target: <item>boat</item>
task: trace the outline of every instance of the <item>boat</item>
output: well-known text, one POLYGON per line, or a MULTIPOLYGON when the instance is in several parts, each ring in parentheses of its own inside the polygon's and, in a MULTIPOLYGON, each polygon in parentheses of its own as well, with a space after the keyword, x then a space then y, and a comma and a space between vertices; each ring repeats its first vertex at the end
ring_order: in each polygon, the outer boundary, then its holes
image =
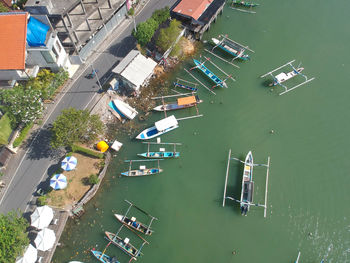
POLYGON ((100 261, 104 263, 120 263, 115 257, 111 258, 111 257, 107 255, 102 253, 102 252, 94 250, 91 250, 92 254, 100 261))
POLYGON ((250 59, 249 55, 245 54, 244 53, 244 49, 243 51, 241 47, 235 46, 234 48, 233 43, 231 47, 223 42, 221 44, 220 41, 218 39, 214 38, 212 38, 212 41, 214 45, 216 45, 224 51, 242 60, 248 60, 250 59))
POLYGON ((178 98, 176 102, 172 102, 167 104, 156 106, 158 107, 153 108, 153 110, 158 111, 166 111, 175 110, 193 107, 200 103, 204 102, 198 98, 197 94, 196 96, 190 96, 178 98))
POLYGON ((247 7, 249 8, 259 6, 259 4, 251 2, 242 1, 238 0, 235 1, 233 0, 231 5, 234 6, 238 6, 247 7))
POLYGON ((156 168, 146 168, 146 166, 142 165, 138 168, 140 169, 131 170, 124 172, 121 173, 121 175, 126 176, 133 177, 144 176, 158 174, 164 171, 162 170, 164 169, 156 168))
POLYGON ((147 226, 138 221, 137 222, 135 217, 133 217, 129 218, 123 215, 118 214, 114 214, 115 217, 123 224, 132 229, 142 233, 146 235, 151 235, 153 232, 153 230, 152 230, 147 226))
POLYGON ((170 131, 175 129, 179 127, 176 119, 174 115, 172 115, 156 122, 155 121, 155 126, 153 126, 141 132, 136 138, 136 139, 145 140, 151 139, 159 136, 170 131))
POLYGON ((199 69, 208 77, 218 86, 219 86, 227 88, 227 86, 225 82, 224 82, 207 68, 204 65, 204 61, 202 64, 200 61, 193 59, 194 62, 197 68, 199 69))
POLYGON ((119 247, 121 250, 135 259, 136 259, 136 257, 140 256, 139 250, 134 247, 131 243, 128 242, 131 241, 127 238, 124 239, 124 240, 120 237, 113 233, 106 231, 105 234, 108 240, 112 242, 115 246, 119 247))
POLYGON ((135 118, 135 116, 139 113, 136 110, 126 103, 119 99, 115 99, 114 98, 113 103, 118 110, 119 110, 123 117, 127 118, 131 120, 135 118))
POLYGON ((244 164, 244 168, 242 182, 242 186, 240 203, 241 211, 242 215, 246 215, 249 210, 251 204, 253 200, 254 183, 253 180, 253 165, 254 167, 253 160, 253 156, 250 150, 246 157, 244 164))
POLYGON ((304 69, 303 67, 298 67, 300 68, 294 69, 290 72, 286 73, 285 72, 281 72, 281 73, 275 76, 274 77, 274 81, 268 86, 275 86, 288 80, 296 76, 301 73, 304 69))
POLYGON ((162 158, 162 159, 179 158, 180 156, 180 152, 173 152, 159 151, 157 152, 145 152, 137 155, 141 157, 155 159, 162 158))
POLYGON ((199 89, 193 87, 181 84, 177 82, 175 82, 173 83, 175 87, 178 87, 189 90, 193 92, 195 92, 199 89))

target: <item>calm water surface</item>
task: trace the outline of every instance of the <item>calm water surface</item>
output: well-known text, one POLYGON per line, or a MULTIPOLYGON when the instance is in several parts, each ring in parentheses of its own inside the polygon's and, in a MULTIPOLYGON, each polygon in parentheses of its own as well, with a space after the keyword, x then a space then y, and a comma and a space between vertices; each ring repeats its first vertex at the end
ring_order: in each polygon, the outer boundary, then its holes
MULTIPOLYGON (((253 15, 238 12, 225 7, 223 14, 204 36, 205 41, 222 33, 240 42, 248 45, 255 51, 250 62, 239 63, 240 69, 236 69, 214 58, 214 63, 238 78, 236 83, 228 81, 229 89, 217 89, 217 96, 210 95, 208 91, 201 89, 199 95, 205 101, 200 106, 200 111, 205 117, 180 122, 180 128, 162 137, 162 142, 182 142, 180 159, 163 161, 161 166, 166 171, 158 176, 143 178, 119 178, 117 174, 128 168, 123 159, 136 159, 136 154, 146 150, 146 146, 126 136, 118 139, 124 143, 124 147, 113 162, 97 196, 86 208, 87 212, 78 223, 69 222, 60 242, 64 245, 55 252, 54 262, 67 262, 72 259, 87 262, 98 262, 86 251, 94 246, 101 250, 107 245, 103 231, 116 231, 120 225, 113 217, 113 212, 125 212, 128 206, 123 200, 127 198, 160 220, 153 223, 154 235, 148 238, 150 245, 144 246, 141 261, 145 263, 164 262, 214 262, 267 263, 294 262, 298 251, 302 251, 300 262, 316 263, 325 257, 327 262, 350 262, 350 210, 349 205, 350 165, 347 159, 350 155, 349 88, 350 35, 348 31, 350 2, 344 0, 334 1, 280 1, 264 0, 253 15), (225 208, 221 207, 228 151, 231 147, 234 156, 242 159, 251 149, 256 163, 266 163, 267 156, 271 156, 267 218, 263 218, 263 208, 252 207, 247 217, 241 216, 238 204, 229 201, 225 208), (307 75, 317 77, 314 81, 286 95, 278 96, 281 87, 271 93, 259 76, 295 58, 297 66, 301 61, 307 75)), ((232 161, 228 187, 229 195, 239 198, 243 165, 232 161)), ((255 188, 254 202, 264 202, 265 180, 265 169, 257 166, 254 170, 255 188)), ((117 256, 121 262, 128 262, 129 257, 112 245, 107 250, 107 254, 117 256)), ((119 235, 129 237, 132 243, 140 245, 140 239, 125 228, 119 235)), ((156 120, 163 118, 162 114, 156 113, 143 125, 148 126, 156 120)), ((135 209, 130 214, 146 222, 147 218, 135 209)), ((195 114, 195 109, 175 113, 179 117, 195 114)), ((199 72, 193 71, 195 75, 208 85, 212 85, 199 72)), ((181 69, 176 75, 191 81, 191 78, 181 69)), ((188 68, 194 65, 189 61, 183 66, 188 68)), ((288 84, 293 85, 298 80, 292 80, 288 84)), ((208 63, 208 67, 219 73, 208 63)))

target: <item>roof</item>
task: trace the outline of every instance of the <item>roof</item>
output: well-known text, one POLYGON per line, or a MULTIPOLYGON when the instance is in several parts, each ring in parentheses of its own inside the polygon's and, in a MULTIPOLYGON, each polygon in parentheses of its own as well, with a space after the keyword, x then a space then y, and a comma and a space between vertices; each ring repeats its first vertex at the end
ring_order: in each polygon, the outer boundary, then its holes
POLYGON ((183 0, 173 9, 173 13, 174 12, 188 16, 194 18, 196 21, 202 15, 207 8, 212 2, 212 0, 183 0))
POLYGON ((155 122, 155 127, 156 127, 158 131, 164 131, 164 130, 173 126, 178 126, 178 123, 174 115, 172 115, 159 121, 155 122))
POLYGON ((188 96, 190 97, 186 97, 178 98, 177 101, 178 105, 185 105, 189 104, 196 103, 196 99, 195 96, 188 96))
POLYGON ((23 12, 12 12, 10 13, 0 13, 0 25, 1 23, 0 32, 0 70, 25 70, 25 54, 26 44, 27 22, 27 13, 23 12))

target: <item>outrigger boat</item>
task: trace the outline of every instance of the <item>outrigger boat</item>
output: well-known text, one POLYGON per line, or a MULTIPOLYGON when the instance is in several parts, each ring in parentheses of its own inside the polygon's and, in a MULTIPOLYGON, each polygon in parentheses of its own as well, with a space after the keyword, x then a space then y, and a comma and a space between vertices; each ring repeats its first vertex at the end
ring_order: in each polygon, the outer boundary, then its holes
POLYGON ((118 214, 114 214, 118 221, 130 228, 131 228, 146 235, 150 235, 154 232, 149 227, 138 221, 137 222, 135 217, 133 217, 129 218, 123 215, 118 214))
POLYGON ((242 215, 246 215, 249 210, 250 206, 253 201, 254 184, 253 179, 253 165, 254 167, 253 161, 253 157, 251 151, 247 154, 244 164, 244 168, 242 182, 242 186, 240 203, 241 211, 242 215))
POLYGON ((291 71, 287 73, 283 72, 279 73, 278 75, 274 76, 274 81, 268 85, 271 86, 269 87, 279 85, 284 82, 300 74, 304 69, 303 67, 299 67, 299 68, 294 69, 291 71))
POLYGON ((198 89, 190 86, 186 85, 176 82, 173 83, 175 88, 176 87, 177 87, 192 91, 193 92, 197 92, 198 89))
POLYGON ((180 156, 180 152, 176 152, 176 145, 181 145, 181 143, 170 143, 152 142, 142 142, 148 144, 148 147, 147 152, 146 152, 139 154, 138 155, 138 156, 146 158, 157 159, 161 158, 164 159, 175 158, 179 158, 180 156), (150 144, 164 144, 168 145, 170 144, 174 145, 174 150, 172 151, 166 151, 165 148, 160 148, 159 151, 150 151, 150 144))
POLYGON ((218 86, 222 87, 227 88, 227 86, 225 82, 223 81, 212 72, 206 67, 204 66, 204 62, 201 63, 201 62, 195 59, 193 59, 194 62, 196 66, 193 68, 197 68, 199 69, 209 78, 218 86))
POLYGON ((135 118, 135 116, 139 113, 136 110, 126 103, 119 99, 114 99, 113 102, 116 108, 119 110, 123 117, 127 118, 131 120, 135 118))
POLYGON ((128 242, 130 241, 129 238, 125 238, 124 240, 120 237, 113 233, 106 231, 105 234, 108 240, 118 247, 124 252, 129 255, 136 260, 137 257, 140 256, 140 251, 134 246, 130 243, 128 242))
POLYGON ((251 2, 249 2, 238 0, 234 1, 236 0, 233 0, 231 4, 233 6, 238 6, 247 7, 249 8, 259 6, 259 4, 251 2))
POLYGON ((124 162, 130 162, 129 169, 128 171, 120 173, 122 174, 120 175, 131 177, 135 177, 151 175, 159 174, 159 173, 163 172, 163 168, 162 170, 159 165, 159 161, 163 159, 159 159, 157 160, 127 160, 124 162), (141 165, 140 164, 139 169, 131 169, 132 163, 133 162, 138 162, 140 161, 144 162, 149 161, 158 161, 158 167, 150 168, 146 168, 146 166, 145 165, 141 165))
POLYGON ((120 263, 114 256, 113 258, 99 251, 93 250, 91 250, 92 254, 101 262, 106 263, 120 263))
POLYGON ((245 54, 244 53, 245 49, 240 47, 241 46, 235 45, 232 41, 231 46, 225 43, 224 40, 221 41, 215 38, 212 38, 212 40, 213 44, 217 46, 224 51, 230 54, 239 59, 244 60, 250 60, 250 59, 249 55, 245 54))
POLYGON ((141 132, 136 138, 136 139, 145 140, 151 139, 178 128, 178 122, 174 115, 172 115, 156 122, 155 121, 155 126, 153 126, 141 132))
POLYGON ((193 107, 200 103, 204 102, 198 98, 197 94, 196 96, 190 96, 179 98, 178 98, 176 102, 174 102, 157 106, 152 110, 158 111, 162 111, 160 112, 166 111, 175 110, 193 107))

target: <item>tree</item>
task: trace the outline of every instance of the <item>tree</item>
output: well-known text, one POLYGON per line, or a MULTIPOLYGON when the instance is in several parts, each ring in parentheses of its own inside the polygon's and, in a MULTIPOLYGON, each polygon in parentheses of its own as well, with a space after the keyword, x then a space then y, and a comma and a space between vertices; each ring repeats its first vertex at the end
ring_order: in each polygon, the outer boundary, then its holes
POLYGON ((90 185, 93 185, 98 183, 99 181, 99 179, 97 175, 95 174, 91 174, 89 177, 88 181, 90 185))
POLYGON ((95 140, 99 134, 103 133, 103 124, 98 115, 90 115, 87 110, 77 110, 73 108, 69 108, 62 111, 62 113, 56 120, 53 124, 51 145, 55 148, 63 146, 70 146, 76 142, 91 142, 95 140))
POLYGON ((153 19, 151 18, 146 21, 138 24, 136 28, 136 31, 133 31, 133 35, 141 46, 145 46, 151 39, 154 33, 158 26, 157 22, 153 19))
POLYGON ((164 51, 171 47, 171 46, 174 42, 180 33, 181 29, 180 26, 181 24, 182 23, 175 19, 171 21, 169 27, 161 29, 159 33, 158 40, 157 38, 156 44, 164 51))
POLYGON ((168 8, 167 6, 162 9, 155 10, 152 15, 151 18, 153 18, 158 24, 159 25, 166 21, 169 17, 170 19, 170 13, 169 6, 168 8))
POLYGON ((11 120, 14 125, 23 124, 27 124, 33 121, 41 115, 43 108, 43 104, 41 98, 41 91, 30 87, 27 88, 20 85, 11 89, 3 90, 0 94, 2 101, 10 115, 11 120))
POLYGON ((10 11, 8 7, 6 6, 1 2, 0 3, 0 13, 3 12, 9 12, 10 11))
POLYGON ((26 231, 26 229, 29 225, 27 220, 22 217, 17 213, 13 212, 9 212, 7 215, 3 214, 0 214, 0 227, 1 231, 0 238, 0 262, 15 262, 15 259, 23 253, 25 247, 29 244, 29 240, 26 231))

